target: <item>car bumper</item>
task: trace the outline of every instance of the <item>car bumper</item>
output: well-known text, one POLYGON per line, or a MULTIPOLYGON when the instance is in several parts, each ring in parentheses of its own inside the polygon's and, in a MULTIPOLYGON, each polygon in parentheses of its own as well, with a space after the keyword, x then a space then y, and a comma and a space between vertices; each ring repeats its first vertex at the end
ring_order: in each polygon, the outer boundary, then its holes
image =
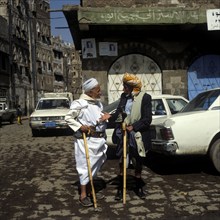
POLYGON ((67 129, 69 128, 68 124, 64 121, 37 121, 35 122, 30 122, 30 124, 29 124, 32 129, 41 130, 57 129, 67 129))
POLYGON ((152 151, 165 154, 176 154, 177 149, 178 151, 178 146, 176 142, 164 142, 152 141, 151 146, 151 151, 152 151))

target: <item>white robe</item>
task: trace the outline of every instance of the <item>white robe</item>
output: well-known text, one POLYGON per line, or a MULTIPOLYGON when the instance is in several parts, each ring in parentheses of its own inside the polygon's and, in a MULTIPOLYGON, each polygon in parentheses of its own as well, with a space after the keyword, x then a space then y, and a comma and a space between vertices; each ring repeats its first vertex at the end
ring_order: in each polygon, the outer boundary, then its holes
MULTIPOLYGON (((67 122, 69 126, 72 130, 76 131, 83 125, 96 126, 96 131, 101 131, 105 132, 106 127, 106 123, 102 123, 97 125, 97 121, 98 121, 102 114, 103 107, 101 102, 95 100, 84 94, 83 93, 79 99, 73 101, 70 107, 70 111, 68 113, 65 117, 65 121, 67 122)), ((107 147, 105 138, 101 138, 87 137, 87 143, 89 151, 90 165, 93 177, 95 176, 100 169, 102 165, 105 161, 107 157, 106 155, 107 147)), ((76 168, 79 175, 81 185, 86 185, 89 181, 89 176, 87 162, 85 152, 84 139, 75 139, 74 142, 75 152, 76 168)))

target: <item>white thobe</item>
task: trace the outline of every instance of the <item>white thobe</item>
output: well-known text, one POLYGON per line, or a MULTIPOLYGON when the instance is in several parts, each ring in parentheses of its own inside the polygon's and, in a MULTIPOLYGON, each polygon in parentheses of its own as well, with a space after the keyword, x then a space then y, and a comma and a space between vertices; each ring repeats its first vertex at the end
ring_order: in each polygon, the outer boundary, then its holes
MULTIPOLYGON (((78 100, 75 100, 71 103, 70 110, 66 116, 65 115, 65 120, 68 124, 70 128, 76 132, 82 125, 95 126, 97 131, 105 132, 106 127, 106 123, 97 124, 102 114, 103 107, 101 102, 95 100, 84 94, 82 94, 78 100)), ((100 169, 100 168, 107 158, 106 153, 107 149, 106 140, 105 138, 101 138, 87 137, 87 143, 89 151, 89 156, 92 175, 95 176, 100 169)), ((75 152, 76 168, 79 175, 81 185, 86 185, 89 181, 89 176, 87 163, 85 151, 84 140, 82 139, 75 139, 74 142, 75 152)))

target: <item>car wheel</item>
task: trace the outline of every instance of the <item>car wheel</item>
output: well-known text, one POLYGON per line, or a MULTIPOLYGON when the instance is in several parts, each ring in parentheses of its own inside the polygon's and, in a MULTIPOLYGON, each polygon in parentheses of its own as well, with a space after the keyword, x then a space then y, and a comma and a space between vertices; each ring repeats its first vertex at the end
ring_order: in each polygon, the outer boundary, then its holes
POLYGON ((212 145, 210 151, 210 157, 212 161, 214 166, 219 173, 220 173, 220 139, 216 140, 212 145))
POLYGON ((38 137, 39 135, 39 131, 35 129, 32 129, 32 136, 34 137, 38 137))

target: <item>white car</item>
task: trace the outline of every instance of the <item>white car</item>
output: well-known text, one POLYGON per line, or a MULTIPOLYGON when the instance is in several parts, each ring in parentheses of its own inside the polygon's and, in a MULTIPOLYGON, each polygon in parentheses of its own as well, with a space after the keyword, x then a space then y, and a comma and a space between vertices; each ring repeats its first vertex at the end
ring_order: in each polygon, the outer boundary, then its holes
MULTIPOLYGON (((181 96, 173 95, 164 94, 160 95, 152 95, 152 115, 153 119, 156 118, 164 116, 165 117, 175 114, 181 111, 183 108, 189 101, 185 98, 181 96)), ((112 135, 114 130, 115 124, 113 123, 109 123, 107 130, 106 128, 107 140, 107 145, 110 146, 114 146, 113 142, 112 141, 112 135)), ((119 103, 119 100, 116 101, 104 107, 104 112, 106 112, 113 113, 116 109, 119 103)))
POLYGON ((158 152, 163 154, 176 155, 208 155, 213 163, 217 171, 220 172, 220 87, 215 89, 209 90, 201 93, 197 95, 194 99, 189 102, 181 112, 175 115, 170 116, 167 118, 162 117, 154 120, 153 121, 152 129, 154 136, 152 140, 152 147, 151 151, 158 152))
POLYGON ((31 128, 33 137, 34 136, 39 136, 40 132, 55 129, 64 129, 68 130, 70 128, 69 127, 65 120, 65 115, 68 113, 69 109, 72 99, 72 94, 70 93, 45 93, 43 97, 39 100, 37 105, 34 111, 30 116, 29 124, 31 128))
POLYGON ((0 128, 3 121, 4 122, 10 122, 11 125, 14 121, 16 117, 16 109, 9 109, 7 104, 5 102, 1 102, 0 105, 0 128))

